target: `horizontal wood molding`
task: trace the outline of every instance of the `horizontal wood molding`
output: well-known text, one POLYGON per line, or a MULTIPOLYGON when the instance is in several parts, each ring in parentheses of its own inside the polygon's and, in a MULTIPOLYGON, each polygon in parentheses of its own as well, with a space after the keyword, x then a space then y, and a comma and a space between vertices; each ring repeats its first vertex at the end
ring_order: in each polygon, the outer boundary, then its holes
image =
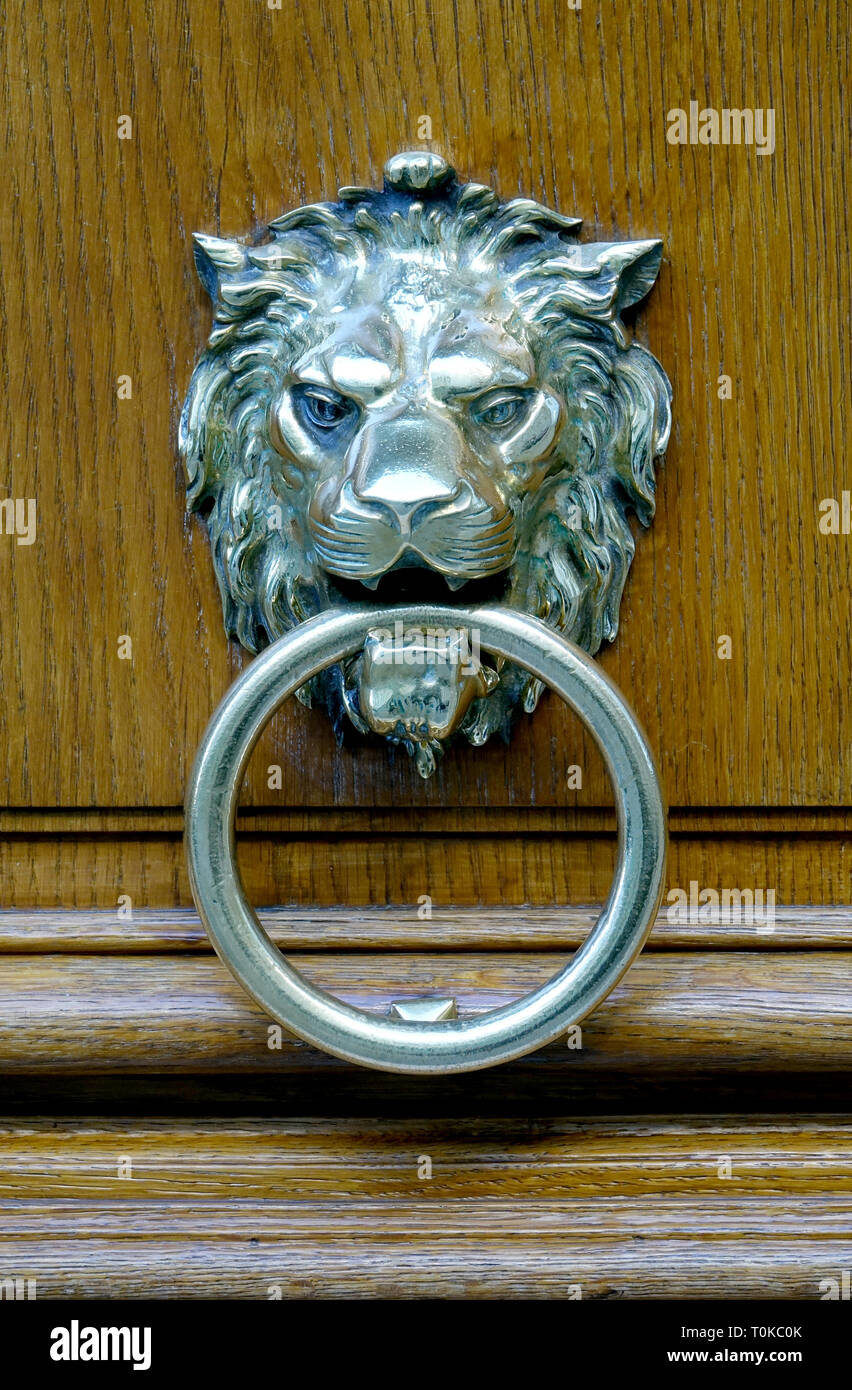
MULTIPOLYGON (((259 914, 266 931, 283 950, 424 950, 446 949, 511 950, 576 949, 594 925, 601 907, 525 907, 436 909, 423 921, 412 908, 376 907, 361 908, 265 909, 259 914)), ((130 920, 114 911, 0 910, 0 954, 103 953, 213 952, 195 908, 154 909, 134 908, 130 920)), ((653 927, 645 949, 823 950, 829 948, 852 950, 852 911, 844 907, 775 907, 770 920, 760 907, 750 922, 746 906, 720 910, 715 920, 674 924, 663 907, 653 927)))
MULTIPOLYGON (((331 834, 436 835, 573 833, 580 835, 614 834, 617 826, 612 805, 543 807, 516 805, 460 807, 450 805, 415 808, 371 806, 357 807, 244 806, 238 811, 237 832, 260 834, 326 835, 331 834)), ((183 835, 185 821, 183 807, 5 807, 0 807, 0 834, 49 836, 162 834, 183 835)), ((667 816, 670 835, 726 835, 829 834, 852 831, 852 810, 846 807, 816 806, 764 807, 730 805, 723 807, 667 807, 667 816)))
MULTIPOLYGON (((102 1118, 0 1119, 0 1201, 50 1201, 58 1198, 124 1201, 166 1199, 286 1203, 309 1228, 313 1204, 355 1198, 414 1203, 422 1214, 436 1198, 442 1202, 499 1195, 506 1199, 598 1199, 601 1230, 609 1229, 610 1203, 617 1198, 716 1196, 733 1204, 746 1198, 776 1196, 780 1188, 792 1198, 830 1192, 852 1209, 852 1119, 842 1115, 751 1117, 688 1115, 677 1119, 652 1115, 641 1118, 619 1117, 451 1119, 313 1118, 215 1120, 102 1118), (425 1151, 432 1163, 431 1187, 418 1174, 417 1157, 425 1151), (118 1176, 117 1155, 129 1158, 133 1177, 127 1182, 118 1176), (722 1157, 728 1158, 727 1177, 719 1173, 722 1157)), ((10 1229, 25 1230, 20 1219, 10 1229)))
MULTIPOLYGON (((843 952, 692 952, 649 953, 640 957, 619 986, 583 1025, 581 1048, 561 1040, 523 1062, 533 1071, 618 1072, 623 1075, 732 1073, 852 1073, 852 954, 843 952)), ((8 956, 0 958, 0 1069, 21 1073, 306 1072, 350 1068, 275 1029, 217 960, 198 956, 8 956)), ((310 980, 356 1006, 386 1011, 394 998, 447 992, 457 997, 462 1015, 496 1008, 542 984, 565 964, 564 954, 503 952, 495 953, 291 954, 292 963, 310 980)))
POLYGON ((849 1121, 829 1116, 773 1121, 688 1117, 681 1119, 536 1121, 382 1121, 154 1122, 65 1120, 0 1123, 0 1277, 35 1279, 38 1297, 426 1297, 818 1298, 852 1261, 852 1156, 849 1121))
MULTIPOLYGON (((372 834, 362 829, 358 833, 240 835, 239 862, 249 897, 257 905, 339 906, 356 907, 397 903, 414 912, 420 896, 428 893, 436 907, 585 904, 604 901, 610 892, 616 849, 615 834, 581 835, 560 832, 484 834, 372 834)), ((0 874, 6 908, 114 908, 124 895, 139 907, 188 906, 192 902, 181 836, 177 834, 16 835, 0 837, 0 874)), ((825 833, 671 837, 667 865, 667 887, 733 888, 774 891, 777 904, 848 904, 852 895, 852 838, 847 831, 825 833)))
MULTIPOLYGON (((194 1209, 182 1222, 180 1210, 142 1236, 148 1212, 122 1208, 115 1232, 102 1230, 97 1211, 89 1218, 98 1229, 91 1237, 48 1238, 50 1215, 45 1209, 29 1217, 34 1233, 0 1242, 0 1267, 13 1278, 32 1274, 41 1298, 143 1299, 395 1298, 553 1298, 818 1299, 829 1278, 839 1287, 852 1259, 852 1237, 834 1229, 813 1231, 822 1217, 838 1217, 821 1203, 794 1203, 778 1198, 744 1210, 738 1206, 703 1230, 699 1212, 677 1204, 646 1209, 643 1224, 627 1219, 622 1231, 589 1235, 597 1204, 543 1212, 549 1235, 512 1234, 513 1204, 472 1213, 466 1203, 453 1223, 437 1204, 428 1222, 410 1222, 407 1209, 385 1215, 370 1201, 360 1212, 363 1235, 351 1238, 347 1213, 336 1205, 306 1233, 284 1221, 284 1230, 267 1233, 253 1210, 217 1235, 210 1232, 210 1210, 194 1209), (746 1237, 741 1230, 744 1220, 754 1228, 746 1237)), ((71 1209, 69 1225, 83 1215, 71 1209)))

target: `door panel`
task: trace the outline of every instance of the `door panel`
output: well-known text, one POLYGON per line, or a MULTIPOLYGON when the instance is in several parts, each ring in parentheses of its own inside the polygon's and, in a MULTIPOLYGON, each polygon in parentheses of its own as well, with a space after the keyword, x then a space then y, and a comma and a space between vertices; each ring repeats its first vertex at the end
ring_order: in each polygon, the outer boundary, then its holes
MULTIPOLYGON (((192 265, 188 236, 193 229, 248 235, 295 202, 333 196, 338 185, 378 179, 386 154, 416 141, 421 115, 461 172, 586 217, 586 236, 663 236, 665 268, 636 328, 663 361, 675 388, 675 434, 660 479, 658 519, 640 541, 624 604, 621 637, 600 659, 633 703, 659 756, 667 799, 675 807, 729 807, 748 808, 847 805, 851 796, 849 659, 852 594, 849 538, 821 534, 819 501, 842 495, 842 442, 849 425, 849 259, 843 254, 847 193, 823 157, 829 132, 843 133, 841 8, 758 7, 747 26, 733 3, 691 19, 687 7, 641 13, 626 2, 585 14, 561 3, 485 5, 288 5, 285 12, 238 0, 113 7, 92 0, 77 20, 34 6, 12 6, 3 79, 8 111, 3 312, 10 352, 1 428, 10 442, 11 496, 37 499, 36 543, 1 546, 4 583, 13 598, 1 650, 9 804, 44 807, 179 807, 193 751, 212 709, 244 661, 225 641, 204 527, 185 516, 175 434, 179 405, 209 326, 209 310, 192 265), (776 149, 668 145, 666 112, 691 100, 701 73, 708 98, 776 110, 776 149), (118 660, 120 635, 133 637, 133 661, 118 660), (718 399, 721 375, 731 376, 732 399, 718 399), (122 115, 132 118, 132 139, 117 138, 122 115), (716 656, 721 636, 731 637, 731 660, 716 656), (118 399, 122 376, 131 377, 132 398, 118 399)), ((510 746, 452 752, 433 781, 424 785, 404 755, 390 761, 384 748, 337 752, 324 719, 291 705, 263 744, 246 790, 247 804, 398 807, 610 804, 603 768, 558 701, 547 700, 510 746), (565 795, 566 770, 578 762, 586 771, 582 796, 565 795), (284 787, 270 795, 264 769, 281 763, 284 787)))

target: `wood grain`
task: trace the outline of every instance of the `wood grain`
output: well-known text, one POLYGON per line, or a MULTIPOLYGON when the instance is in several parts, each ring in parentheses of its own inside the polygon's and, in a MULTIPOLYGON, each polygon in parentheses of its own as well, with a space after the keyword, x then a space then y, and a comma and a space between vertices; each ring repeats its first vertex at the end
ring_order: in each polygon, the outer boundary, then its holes
MULTIPOLYGON (((614 835, 504 833, 495 836, 481 835, 243 835, 239 842, 239 863, 249 899, 257 905, 355 907, 394 904, 413 917, 421 894, 429 894, 435 907, 584 904, 604 901, 610 890, 615 860, 614 835)), ((143 836, 30 834, 0 838, 0 867, 4 906, 25 908, 116 909, 120 896, 128 895, 138 908, 184 906, 191 902, 183 843, 178 833, 143 836)), ((680 837, 671 840, 667 864, 667 886, 735 887, 774 891, 777 904, 849 904, 852 843, 845 832, 834 834, 680 837)))
MULTIPOLYGON (((27 1230, 10 1202, 70 1200, 153 1202, 163 1200, 199 1203, 228 1199, 239 1222, 237 1203, 283 1202, 307 1231, 315 1204, 357 1199, 410 1203, 421 1219, 433 1204, 494 1197, 517 1201, 520 1230, 527 1201, 579 1199, 599 1202, 599 1230, 612 1229, 613 1204, 624 1209, 631 1198, 697 1198, 715 1195, 733 1204, 748 1198, 830 1196, 852 1212, 852 1121, 837 1115, 746 1118, 723 1116, 573 1118, 477 1119, 290 1118, 279 1120, 106 1119, 0 1119, 0 1202, 7 1205, 6 1235, 27 1230), (418 1156, 424 1153, 431 1159, 432 1178, 418 1176, 418 1156), (129 1158, 132 1177, 119 1176, 118 1156, 129 1158), (720 1177, 720 1157, 730 1161, 720 1177)), ((58 1212, 55 1233, 72 1233, 58 1212)))
MULTIPOLYGON (((553 907, 437 909, 427 921, 393 907, 356 909, 267 909, 260 914, 261 924, 282 951, 323 950, 574 950, 583 942, 597 920, 600 907, 553 907)), ((208 938, 195 909, 143 909, 135 909, 131 921, 108 911, 0 911, 0 954, 152 954, 164 952, 213 952, 208 938)), ((659 913, 644 949, 798 950, 852 949, 852 918, 847 908, 780 908, 774 910, 773 918, 748 924, 742 912, 731 909, 712 923, 672 924, 665 911, 659 913)))
MULTIPOLYGON (((475 0, 368 1, 349 7, 295 0, 280 11, 243 0, 85 0, 70 10, 37 0, 8 7, 0 69, 3 161, 0 430, 8 446, 7 496, 37 499, 38 531, 32 547, 0 536, 0 582, 8 598, 0 655, 0 744, 10 804, 36 806, 178 806, 204 723, 244 659, 226 646, 205 535, 185 518, 174 436, 181 398, 210 320, 188 253, 192 229, 250 234, 294 202, 331 196, 339 184, 377 179, 387 154, 416 141, 419 116, 432 118, 434 143, 466 174, 584 215, 586 237, 664 236, 665 266, 638 326, 674 380, 676 430, 661 478, 658 519, 639 547, 617 643, 601 660, 636 707, 660 759, 667 798, 673 806, 848 806, 850 797, 852 583, 850 538, 819 534, 818 503, 849 486, 844 443, 850 429, 848 191, 843 158, 849 69, 845 5, 755 2, 746 21, 734 0, 697 10, 686 2, 640 9, 628 0, 574 11, 560 0, 506 0, 497 8, 475 0), (778 148, 767 158, 748 148, 668 145, 666 112, 695 98, 713 104, 775 109, 778 148), (119 635, 133 636, 133 661, 117 660, 119 635), (716 659, 719 635, 732 636, 732 660, 716 659), (118 375, 133 378, 132 400, 117 399, 118 375), (116 138, 121 114, 133 117, 133 139, 116 138), (719 374, 732 377, 733 399, 718 400, 719 374)), ((606 803, 604 770, 568 715, 551 701, 519 729, 511 747, 451 753, 430 785, 382 750, 337 751, 322 716, 289 707, 259 751, 246 796, 267 804, 265 766, 283 765, 282 805, 561 805, 568 763, 587 769, 581 803, 606 803)))
MULTIPOLYGON (((616 828, 615 810, 612 806, 506 807, 335 807, 293 806, 275 809, 244 805, 237 810, 237 833, 286 835, 368 833, 372 836, 392 834, 441 834, 449 836, 482 833, 614 835, 616 828)), ((734 807, 668 808, 669 834, 690 838, 741 835, 746 814, 750 833, 767 837, 818 834, 848 837, 852 829, 852 809, 841 807, 734 807)), ((11 835, 123 835, 127 837, 166 833, 182 835, 184 827, 184 807, 49 807, 0 807, 0 833, 11 835)))
MULTIPOLYGON (((41 1235, 3 1243, 0 1254, 11 1278, 32 1270, 40 1298, 203 1299, 376 1299, 579 1298, 631 1297, 645 1300, 692 1299, 816 1299, 830 1276, 839 1287, 852 1247, 849 1237, 779 1235, 775 1205, 769 1204, 754 1216, 758 1231, 753 1240, 743 1240, 736 1228, 741 1212, 734 1213, 724 1234, 699 1230, 649 1241, 630 1230, 592 1243, 581 1221, 574 1233, 570 1218, 546 1240, 515 1238, 482 1230, 442 1240, 440 1215, 421 1243, 410 1242, 403 1211, 389 1238, 380 1232, 355 1242, 346 1232, 326 1238, 259 1239, 246 1233, 258 1227, 250 1219, 244 1232, 217 1240, 206 1235, 204 1211, 196 1215, 194 1236, 134 1239, 133 1212, 126 1213, 129 1232, 114 1239, 47 1241, 41 1235)), ((808 1208, 794 1210, 807 1231, 813 1218, 808 1208)), ((648 1222, 665 1227, 665 1208, 648 1222)), ((329 1227, 340 1220, 341 1212, 329 1213, 329 1227)))
POLYGON ((152 1122, 66 1121, 0 1124, 0 1277, 35 1278, 38 1298, 97 1297, 201 1298, 348 1297, 816 1298, 852 1257, 850 1125, 830 1115, 773 1123, 687 1116, 683 1120, 515 1122, 382 1121, 152 1122), (432 1163, 428 1180, 417 1177, 424 1154, 432 1163), (129 1177, 118 1179, 119 1159, 130 1162, 129 1177))
MULTIPOLYGON (((525 1069, 543 1074, 617 1072, 621 1075, 697 1076, 727 1073, 835 1073, 847 1088, 852 1064, 852 998, 848 986, 852 955, 844 952, 764 953, 710 951, 648 954, 637 961, 620 985, 583 1025, 580 1049, 562 1040, 524 1060, 525 1069)), ((218 961, 200 957, 88 956, 0 957, 0 1069, 17 1073, 299 1072, 309 1077, 352 1069, 286 1035, 270 1034, 270 1022, 218 961)), ((437 992, 456 996, 462 1015, 497 1008, 544 983, 565 964, 565 956, 547 953, 292 953, 291 960, 308 979, 350 1003, 385 1013, 393 999, 437 992)))

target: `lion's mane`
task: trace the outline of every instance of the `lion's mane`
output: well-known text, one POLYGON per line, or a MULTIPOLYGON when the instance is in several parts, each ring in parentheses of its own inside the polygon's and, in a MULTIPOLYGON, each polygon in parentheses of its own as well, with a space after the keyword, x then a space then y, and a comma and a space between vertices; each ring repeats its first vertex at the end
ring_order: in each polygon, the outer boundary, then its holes
MULTIPOLYGON (((574 236, 579 223, 522 198, 504 204, 486 186, 453 184, 430 196, 365 189, 342 189, 339 202, 303 207, 272 222, 269 241, 254 247, 210 237, 196 237, 198 272, 216 307, 209 345, 194 369, 178 439, 187 470, 187 506, 207 518, 227 632, 253 652, 334 602, 327 578, 315 563, 305 520, 307 500, 299 468, 281 457, 269 441, 268 404, 295 361, 328 327, 330 310, 356 278, 388 250, 416 250, 441 273, 479 278, 507 294, 537 359, 540 377, 561 397, 565 413, 550 472, 538 491, 523 498, 518 516, 519 547, 512 569, 507 602, 540 617, 592 654, 617 635, 619 603, 635 547, 629 514, 647 526, 655 510, 655 459, 666 447, 670 426, 670 386, 654 356, 627 337, 621 312, 648 292, 660 267, 660 242, 628 243, 621 261, 618 244, 580 244, 574 236)), ((495 691, 474 705, 462 728, 472 743, 483 743, 495 729, 507 734, 518 704, 531 711, 539 695, 538 682, 507 666, 495 691)), ((304 698, 319 697, 342 728, 341 672, 317 677, 304 698)))

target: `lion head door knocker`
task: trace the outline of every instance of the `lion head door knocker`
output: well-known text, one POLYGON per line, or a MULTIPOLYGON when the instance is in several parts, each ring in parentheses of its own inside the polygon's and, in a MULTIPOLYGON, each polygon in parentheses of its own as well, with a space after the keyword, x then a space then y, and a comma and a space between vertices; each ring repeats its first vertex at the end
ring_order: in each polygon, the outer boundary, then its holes
POLYGON ((665 849, 664 813, 653 760, 625 700, 589 657, 616 635, 620 600, 634 550, 631 513, 647 526, 654 512, 655 464, 670 434, 671 388, 656 358, 629 338, 621 315, 650 291, 662 262, 660 240, 580 243, 579 222, 523 197, 506 202, 481 183, 460 184, 444 159, 417 151, 389 160, 382 189, 341 188, 337 201, 298 208, 273 221, 262 245, 197 234, 195 263, 216 310, 209 342, 195 369, 181 421, 180 444, 188 475, 188 506, 205 514, 228 632, 259 657, 234 684, 207 729, 187 797, 187 848, 194 895, 215 948, 258 1003, 290 1030, 341 1058, 400 1072, 460 1072, 520 1056, 557 1037, 605 998, 644 943, 660 899, 665 849), (534 993, 486 1015, 458 1016, 451 999, 402 1001, 385 1016, 349 1007, 305 982, 270 943, 245 897, 235 866, 233 825, 241 776, 261 728, 290 693, 327 711, 340 738, 346 727, 405 746, 426 778, 450 739, 481 746, 493 733, 507 737, 519 711, 533 712, 544 685, 558 693, 588 725, 602 750, 618 799, 619 861, 610 898, 591 935, 562 972, 534 993))

